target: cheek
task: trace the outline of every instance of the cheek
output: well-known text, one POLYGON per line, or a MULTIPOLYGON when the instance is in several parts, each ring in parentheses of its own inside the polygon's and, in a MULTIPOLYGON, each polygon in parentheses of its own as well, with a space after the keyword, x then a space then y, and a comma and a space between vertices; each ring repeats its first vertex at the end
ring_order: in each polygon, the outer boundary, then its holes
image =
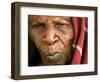
POLYGON ((31 31, 29 34, 30 37, 32 41, 36 44, 37 48, 39 48, 40 43, 41 39, 41 35, 38 33, 33 32, 35 31, 31 31))
POLYGON ((64 46, 68 48, 70 46, 72 46, 73 38, 73 30, 69 30, 64 32, 59 32, 59 35, 60 39, 64 45, 64 46))

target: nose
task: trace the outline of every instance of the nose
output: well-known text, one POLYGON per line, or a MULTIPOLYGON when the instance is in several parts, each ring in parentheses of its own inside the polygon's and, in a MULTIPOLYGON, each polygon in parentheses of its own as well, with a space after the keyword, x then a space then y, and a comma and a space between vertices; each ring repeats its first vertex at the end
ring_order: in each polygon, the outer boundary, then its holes
POLYGON ((56 43, 57 41, 58 43, 59 38, 57 37, 56 32, 54 29, 51 28, 47 30, 43 38, 43 40, 46 44, 51 45, 56 43))

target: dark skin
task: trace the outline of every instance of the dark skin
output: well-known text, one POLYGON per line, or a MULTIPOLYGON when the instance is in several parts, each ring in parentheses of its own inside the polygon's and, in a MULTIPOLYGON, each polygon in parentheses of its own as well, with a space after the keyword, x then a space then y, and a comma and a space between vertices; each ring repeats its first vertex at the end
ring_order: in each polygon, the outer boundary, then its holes
POLYGON ((37 48, 39 51, 41 58, 42 61, 41 61, 40 65, 63 65, 67 63, 68 64, 70 63, 72 55, 71 53, 72 51, 73 35, 73 30, 70 17, 66 17, 54 16, 35 16, 29 15, 29 28, 28 26, 29 31, 29 35, 31 39, 35 44, 37 48))

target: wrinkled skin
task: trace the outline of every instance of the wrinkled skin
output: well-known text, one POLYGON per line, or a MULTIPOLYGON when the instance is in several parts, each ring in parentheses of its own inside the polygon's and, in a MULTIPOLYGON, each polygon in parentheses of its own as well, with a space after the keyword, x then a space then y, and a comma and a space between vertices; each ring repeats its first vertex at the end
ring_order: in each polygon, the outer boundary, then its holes
POLYGON ((70 63, 72 55, 72 50, 73 34, 73 30, 70 17, 66 17, 54 16, 35 16, 29 15, 28 18, 29 27, 28 25, 29 35, 31 39, 36 45, 37 49, 38 48, 41 58, 42 61, 41 61, 40 65, 63 65, 67 63, 68 64, 70 63))

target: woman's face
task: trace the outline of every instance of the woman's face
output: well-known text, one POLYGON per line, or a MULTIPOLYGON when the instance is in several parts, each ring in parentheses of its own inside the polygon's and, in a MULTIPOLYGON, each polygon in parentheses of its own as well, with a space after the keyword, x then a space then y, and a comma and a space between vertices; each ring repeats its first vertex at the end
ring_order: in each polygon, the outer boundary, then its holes
POLYGON ((28 26, 29 31, 29 35, 31 39, 36 45, 37 49, 38 48, 40 55, 42 59, 41 65, 62 65, 66 63, 70 63, 68 62, 71 61, 71 56, 72 56, 71 52, 73 39, 73 30, 70 17, 66 17, 54 16, 35 16, 29 15, 28 19, 29 23, 29 28, 28 26))

